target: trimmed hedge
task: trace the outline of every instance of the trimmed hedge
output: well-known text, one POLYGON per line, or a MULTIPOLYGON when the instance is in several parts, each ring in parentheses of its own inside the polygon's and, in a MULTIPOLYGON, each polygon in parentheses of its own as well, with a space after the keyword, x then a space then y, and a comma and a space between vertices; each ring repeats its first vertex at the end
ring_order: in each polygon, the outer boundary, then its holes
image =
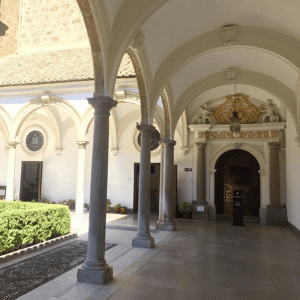
POLYGON ((65 235, 70 231, 71 221, 71 215, 68 207, 64 205, 42 204, 44 203, 12 202, 0 201, 0 254, 4 252, 12 250, 19 245, 31 243, 37 243, 45 241, 54 235, 65 235))

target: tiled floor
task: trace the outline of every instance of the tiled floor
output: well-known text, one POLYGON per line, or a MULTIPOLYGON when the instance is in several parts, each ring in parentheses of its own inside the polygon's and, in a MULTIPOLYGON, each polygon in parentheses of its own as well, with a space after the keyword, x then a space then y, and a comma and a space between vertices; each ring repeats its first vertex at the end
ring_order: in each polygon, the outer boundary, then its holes
MULTIPOLYGON (((131 240, 137 232, 126 230, 107 229, 107 242, 119 244, 106 252, 106 260, 113 266, 115 276, 113 280, 104 286, 76 283, 77 268, 70 271, 18 299, 44 300, 107 299, 113 300, 132 299, 211 299, 216 300, 239 299, 259 299, 286 300, 300 299, 300 239, 288 228, 274 227, 255 224, 248 224, 244 227, 233 227, 230 223, 183 220, 177 220, 177 231, 171 233, 161 232, 154 235, 157 246, 150 250, 131 248, 131 240)), ((122 223, 131 223, 123 219, 122 223)), ((152 225, 156 220, 153 216, 152 225)), ((79 238, 86 238, 85 234, 79 238)))

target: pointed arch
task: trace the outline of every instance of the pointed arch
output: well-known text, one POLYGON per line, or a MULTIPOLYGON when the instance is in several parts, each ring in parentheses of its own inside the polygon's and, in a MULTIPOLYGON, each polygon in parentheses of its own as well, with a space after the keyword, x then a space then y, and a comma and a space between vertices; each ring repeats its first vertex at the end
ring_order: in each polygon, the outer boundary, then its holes
POLYGON ((128 47, 127 51, 126 51, 130 57, 135 70, 137 83, 138 85, 140 99, 141 107, 141 122, 144 124, 150 124, 149 111, 148 107, 147 94, 147 88, 145 80, 143 68, 138 54, 132 47, 128 47))
MULTIPOLYGON (((286 86, 277 80, 267 75, 262 74, 257 72, 245 70, 239 70, 238 77, 237 75, 236 82, 238 84, 244 84, 257 87, 270 93, 279 99, 283 103, 284 103, 291 114, 297 129, 297 114, 295 93, 290 89, 286 86)), ((214 88, 220 86, 229 84, 223 72, 220 72, 213 75, 203 78, 199 80, 193 84, 182 93, 178 99, 174 108, 174 112, 173 116, 174 124, 177 124, 178 120, 185 109, 190 102, 200 95, 206 91, 214 88)), ((173 132, 175 129, 173 126, 173 132)))
MULTIPOLYGON (((10 139, 14 140, 18 135, 21 127, 24 122, 28 116, 29 115, 35 111, 43 107, 44 107, 39 100, 41 98, 37 98, 26 104, 17 114, 14 118, 12 124, 12 129, 10 133, 10 139)), ((60 108, 64 110, 70 115, 74 122, 77 130, 78 137, 79 141, 82 135, 81 123, 81 119, 80 115, 75 108, 66 101, 62 99, 57 97, 51 96, 53 100, 53 102, 48 105, 60 108)))

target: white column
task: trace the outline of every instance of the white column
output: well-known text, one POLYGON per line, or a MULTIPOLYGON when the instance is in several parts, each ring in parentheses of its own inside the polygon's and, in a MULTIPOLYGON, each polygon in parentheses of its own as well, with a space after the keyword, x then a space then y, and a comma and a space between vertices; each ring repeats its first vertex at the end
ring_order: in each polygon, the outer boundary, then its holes
POLYGON ((16 147, 19 143, 15 141, 9 141, 8 143, 7 141, 9 148, 8 166, 7 175, 6 194, 6 200, 11 201, 14 199, 14 192, 15 172, 15 167, 16 151, 16 147))
POLYGON ((165 152, 164 144, 160 143, 162 142, 160 140, 159 143, 161 146, 161 156, 160 173, 160 179, 159 196, 159 214, 158 223, 162 222, 163 218, 163 188, 164 180, 163 182, 164 164, 164 150, 165 152))
POLYGON ((135 247, 148 248, 152 248, 155 243, 153 238, 150 233, 149 227, 150 223, 150 162, 151 140, 151 133, 155 128, 151 125, 141 125, 136 125, 141 134, 141 146, 140 163, 139 186, 138 211, 138 232, 136 237, 132 241, 132 246, 135 247))
POLYGON ((108 171, 108 156, 109 134, 109 117, 111 108, 115 107, 117 103, 116 101, 109 97, 94 96, 94 98, 88 99, 90 104, 95 108, 95 113, 93 143, 92 165, 91 178, 90 208, 89 213, 89 224, 88 241, 87 258, 81 269, 78 270, 77 279, 80 282, 84 282, 98 284, 106 284, 113 276, 113 270, 106 262, 105 257, 105 242, 106 220, 107 183, 108 171))
POLYGON ((78 213, 83 213, 84 197, 84 181, 85 159, 86 147, 88 143, 87 141, 77 141, 78 147, 78 155, 77 176, 77 182, 76 195, 76 199, 75 212, 78 213))
POLYGON ((162 213, 159 214, 162 216, 162 220, 157 222, 156 228, 163 231, 172 231, 176 229, 175 223, 173 219, 173 207, 174 203, 173 184, 174 162, 174 147, 177 141, 166 139, 161 140, 161 144, 164 150, 163 164, 163 171, 162 175, 163 177, 163 184, 161 188, 162 204, 161 203, 162 213))

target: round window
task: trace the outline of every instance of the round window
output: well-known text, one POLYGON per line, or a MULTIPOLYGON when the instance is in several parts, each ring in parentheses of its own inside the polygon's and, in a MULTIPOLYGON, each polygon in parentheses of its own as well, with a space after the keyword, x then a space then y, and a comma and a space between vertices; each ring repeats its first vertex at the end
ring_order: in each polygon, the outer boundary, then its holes
POLYGON ((33 151, 37 151, 41 149, 44 143, 44 138, 41 132, 37 131, 31 131, 27 136, 26 140, 26 144, 29 150, 33 151))

